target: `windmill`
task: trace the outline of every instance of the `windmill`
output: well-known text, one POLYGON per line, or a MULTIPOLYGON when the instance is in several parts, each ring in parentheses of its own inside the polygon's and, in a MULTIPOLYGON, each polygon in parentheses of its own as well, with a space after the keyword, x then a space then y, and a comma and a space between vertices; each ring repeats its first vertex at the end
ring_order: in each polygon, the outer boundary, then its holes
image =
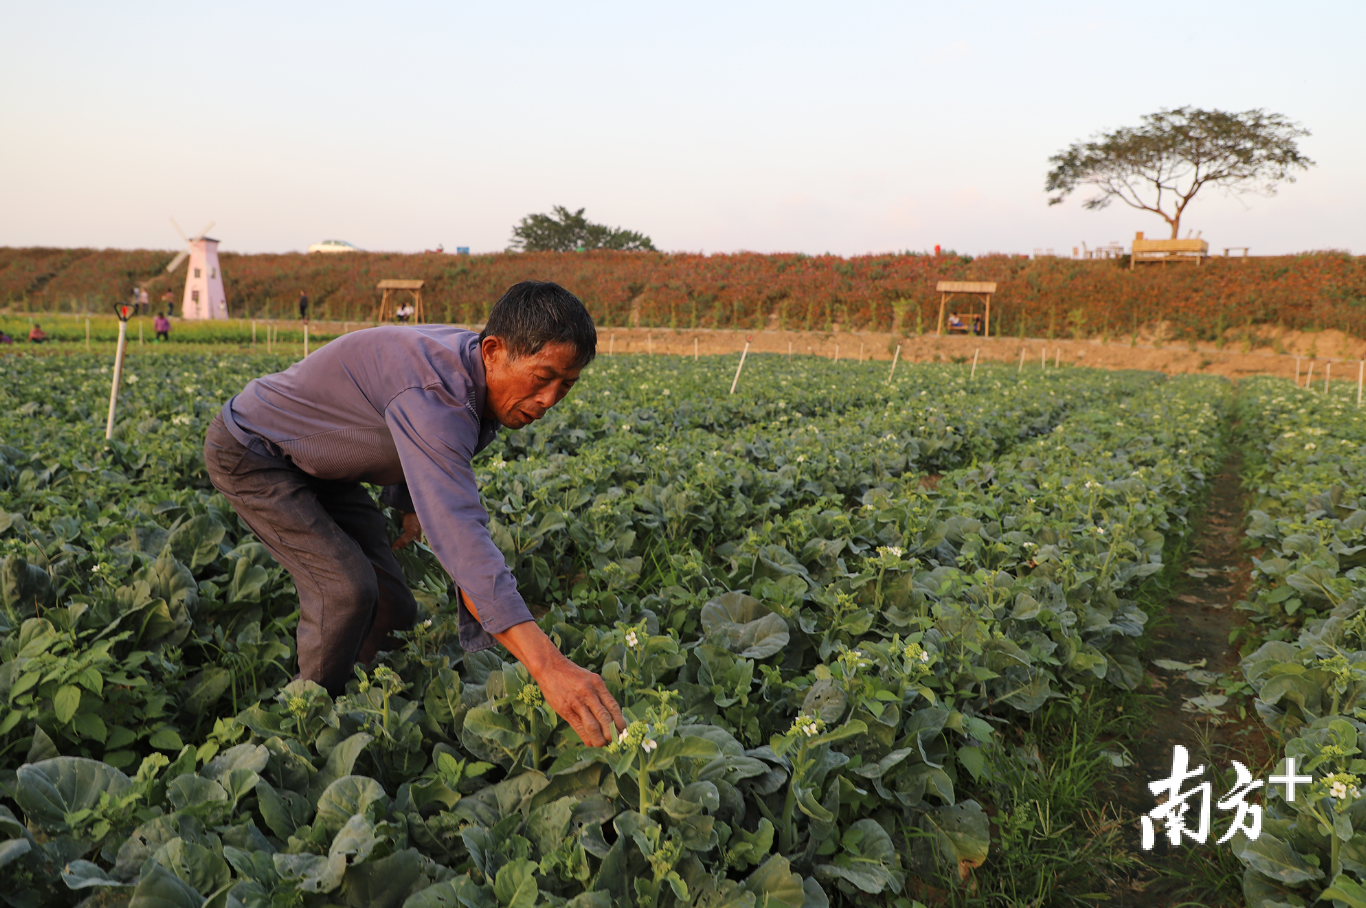
POLYGON ((187 246, 167 265, 167 272, 172 273, 188 257, 190 261, 182 303, 182 317, 188 320, 217 319, 228 319, 226 300, 217 253, 218 240, 207 237, 207 231, 215 225, 211 221, 194 239, 188 238, 172 217, 171 222, 187 246))

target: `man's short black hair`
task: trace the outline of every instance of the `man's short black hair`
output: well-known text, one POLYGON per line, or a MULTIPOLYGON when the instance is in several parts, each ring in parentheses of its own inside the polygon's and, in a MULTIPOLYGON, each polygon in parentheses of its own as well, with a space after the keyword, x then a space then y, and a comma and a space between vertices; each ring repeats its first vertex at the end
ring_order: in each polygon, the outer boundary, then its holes
POLYGON ((583 303, 573 294, 554 282, 542 281, 524 281, 514 285, 495 303, 480 337, 496 336, 504 341, 512 358, 538 353, 546 343, 556 342, 572 344, 577 352, 573 368, 582 369, 594 358, 596 351, 596 330, 592 319, 583 303))

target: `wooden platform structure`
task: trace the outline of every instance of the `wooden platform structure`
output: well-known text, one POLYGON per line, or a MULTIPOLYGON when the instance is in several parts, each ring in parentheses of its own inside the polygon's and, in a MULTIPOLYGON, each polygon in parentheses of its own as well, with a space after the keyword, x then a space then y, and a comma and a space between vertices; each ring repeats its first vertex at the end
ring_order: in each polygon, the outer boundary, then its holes
POLYGON ((1146 262, 1193 261, 1197 267, 1209 256, 1208 242, 1201 239, 1183 239, 1151 240, 1145 239, 1143 233, 1139 231, 1133 241, 1130 268, 1131 272, 1139 262, 1146 262))
POLYGON ((983 315, 983 337, 990 337, 991 297, 996 291, 997 286, 996 282, 938 281, 936 289, 942 296, 939 310, 937 334, 942 336, 944 332, 945 309, 948 298, 956 294, 965 294, 980 298, 984 303, 984 313, 950 313, 961 318, 965 314, 969 319, 968 325, 973 325, 979 315, 983 315))
POLYGON ((423 323, 425 316, 421 292, 425 282, 421 280, 388 279, 380 281, 377 285, 377 289, 383 292, 377 320, 382 323, 394 319, 394 311, 390 306, 391 293, 398 291, 408 291, 412 293, 414 304, 413 324, 423 323))

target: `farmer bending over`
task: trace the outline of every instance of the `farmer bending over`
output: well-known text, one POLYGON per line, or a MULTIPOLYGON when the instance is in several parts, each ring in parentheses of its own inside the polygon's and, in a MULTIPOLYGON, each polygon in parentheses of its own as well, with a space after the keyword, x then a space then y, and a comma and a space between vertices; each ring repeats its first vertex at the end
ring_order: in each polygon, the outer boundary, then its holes
POLYGON ((495 305, 482 334, 447 326, 379 327, 339 337, 285 371, 255 379, 221 409, 208 430, 204 455, 211 480, 296 582, 301 611, 297 635, 300 675, 339 695, 358 661, 367 662, 389 644, 391 632, 412 627, 417 607, 389 543, 385 520, 361 482, 385 485, 381 500, 402 512, 403 533, 392 547, 405 546, 424 532, 441 563, 459 587, 460 643, 471 652, 499 642, 527 667, 549 703, 591 747, 607 744, 626 723, 600 677, 566 659, 533 620, 499 549, 492 543, 470 459, 492 441, 500 425, 517 430, 540 418, 568 392, 595 353, 596 331, 587 310, 575 296, 552 282, 523 282, 512 287, 495 305))

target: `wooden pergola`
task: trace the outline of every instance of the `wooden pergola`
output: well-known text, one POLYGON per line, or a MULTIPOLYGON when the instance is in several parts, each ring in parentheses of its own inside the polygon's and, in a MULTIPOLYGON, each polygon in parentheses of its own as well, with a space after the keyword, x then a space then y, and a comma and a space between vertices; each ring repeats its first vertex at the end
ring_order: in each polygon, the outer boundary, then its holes
POLYGON ((412 293, 414 304, 414 310, 413 323, 424 323, 424 311, 421 290, 424 285, 424 280, 390 279, 380 281, 377 285, 377 289, 383 292, 377 321, 384 322, 393 318, 394 313, 390 306, 390 294, 396 291, 408 291, 412 293))
MULTIPOLYGON (((956 294, 965 294, 983 298, 984 304, 983 337, 990 337, 991 296, 996 292, 997 282, 938 281, 936 289, 942 296, 939 310, 937 335, 942 336, 944 332, 944 318, 947 299, 956 294)), ((973 312, 968 314, 974 318, 978 313, 973 312)))

